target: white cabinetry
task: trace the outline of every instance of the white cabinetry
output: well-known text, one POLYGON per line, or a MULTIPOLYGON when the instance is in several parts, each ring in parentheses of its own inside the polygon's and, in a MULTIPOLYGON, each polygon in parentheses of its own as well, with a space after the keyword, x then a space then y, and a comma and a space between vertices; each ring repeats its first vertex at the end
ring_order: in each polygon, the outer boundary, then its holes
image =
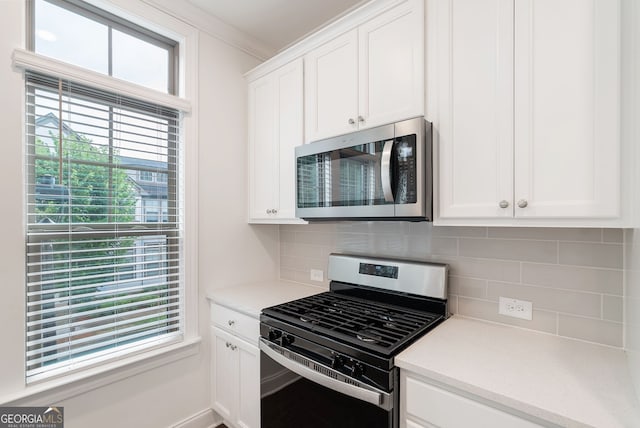
POLYGON ((253 223, 278 223, 301 222, 295 218, 295 168, 294 147, 303 143, 303 68, 302 59, 298 59, 264 76, 249 82, 249 221, 253 223))
POLYGON ((430 53, 427 59, 433 66, 427 89, 427 105, 433 117, 439 164, 438 224, 462 224, 455 219, 477 219, 476 224, 540 224, 539 219, 552 219, 558 225, 585 224, 584 219, 598 220, 614 219, 620 217, 620 157, 619 0, 431 0, 428 4, 430 53), (489 223, 481 219, 503 219, 489 223))
POLYGON ((309 142, 424 114, 424 2, 420 0, 408 0, 387 11, 376 16, 359 26, 308 52, 305 57, 305 140, 309 142))
POLYGON ((402 371, 401 376, 401 403, 400 428, 431 428, 435 427, 450 428, 484 427, 501 428, 538 428, 543 426, 510 412, 505 411, 437 386, 418 376, 402 371))
POLYGON ((259 321, 253 318, 217 304, 211 304, 211 405, 214 410, 223 417, 227 424, 239 428, 260 428, 260 354, 257 344, 259 333, 259 321))

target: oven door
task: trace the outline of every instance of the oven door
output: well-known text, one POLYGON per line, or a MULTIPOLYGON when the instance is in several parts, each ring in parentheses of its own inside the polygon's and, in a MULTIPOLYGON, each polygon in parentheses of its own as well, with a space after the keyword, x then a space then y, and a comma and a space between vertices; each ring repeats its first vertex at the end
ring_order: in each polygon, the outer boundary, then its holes
POLYGON ((261 428, 350 428, 357 427, 380 428, 397 428, 398 419, 395 413, 393 393, 387 393, 345 376, 341 373, 301 355, 261 338, 260 343, 261 357, 261 428))

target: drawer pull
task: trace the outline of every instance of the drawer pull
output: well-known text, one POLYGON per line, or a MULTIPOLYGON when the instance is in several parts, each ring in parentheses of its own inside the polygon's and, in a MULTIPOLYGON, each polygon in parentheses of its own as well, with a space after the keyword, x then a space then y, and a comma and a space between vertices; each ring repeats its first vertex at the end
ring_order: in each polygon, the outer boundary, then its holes
POLYGON ((235 321, 233 320, 228 320, 228 324, 229 326, 233 326, 235 323, 235 321))

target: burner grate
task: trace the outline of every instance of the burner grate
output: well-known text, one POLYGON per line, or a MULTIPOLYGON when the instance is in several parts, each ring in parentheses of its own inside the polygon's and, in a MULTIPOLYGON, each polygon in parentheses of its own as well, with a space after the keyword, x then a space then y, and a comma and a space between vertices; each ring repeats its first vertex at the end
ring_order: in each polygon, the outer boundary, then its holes
POLYGON ((413 337, 441 320, 442 316, 430 313, 329 292, 326 292, 265 309, 264 313, 291 323, 299 327, 350 343, 358 347, 375 351, 389 355, 413 337))

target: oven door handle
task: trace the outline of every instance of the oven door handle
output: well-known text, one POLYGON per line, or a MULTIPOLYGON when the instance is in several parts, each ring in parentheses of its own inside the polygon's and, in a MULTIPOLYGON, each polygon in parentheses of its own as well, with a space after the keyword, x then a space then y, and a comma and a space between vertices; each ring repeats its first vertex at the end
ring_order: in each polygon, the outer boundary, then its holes
MULTIPOLYGON (((311 368, 304 364, 299 362, 300 361, 319 367, 322 371, 336 374, 340 377, 346 377, 345 375, 308 358, 260 338, 259 349, 272 359, 286 368, 307 379, 318 384, 351 397, 373 404, 386 410, 390 410, 393 406, 393 402, 391 394, 377 390, 372 387, 366 388, 343 382, 339 379, 335 379, 311 368), (291 359, 279 352, 283 351, 292 355, 295 359, 291 359)), ((360 383, 354 380, 354 383, 360 383)))

